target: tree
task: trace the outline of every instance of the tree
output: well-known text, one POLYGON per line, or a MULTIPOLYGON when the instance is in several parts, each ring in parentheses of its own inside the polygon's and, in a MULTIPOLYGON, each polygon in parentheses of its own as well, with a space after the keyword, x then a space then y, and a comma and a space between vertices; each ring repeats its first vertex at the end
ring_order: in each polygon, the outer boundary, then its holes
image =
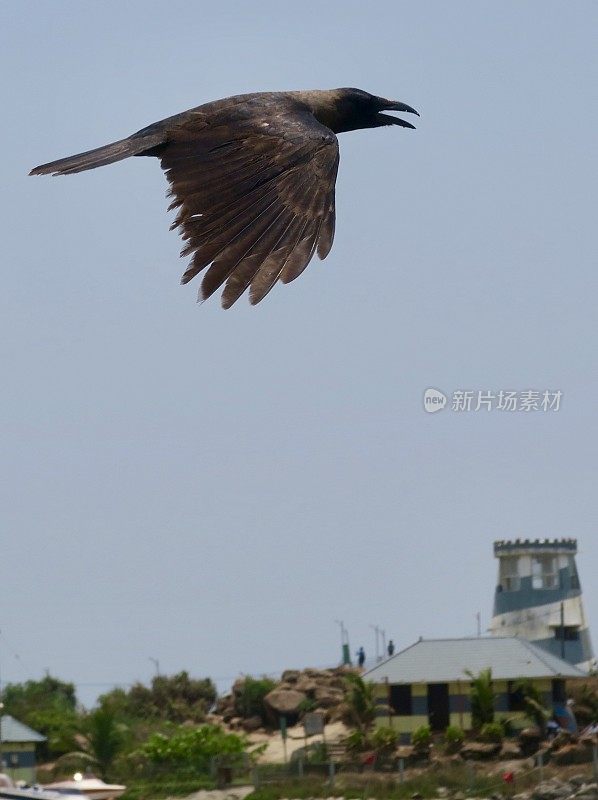
POLYGON ((479 730, 483 725, 494 722, 494 694, 491 668, 487 668, 480 671, 476 677, 469 669, 465 671, 468 676, 471 680, 470 695, 473 727, 479 730))
POLYGON ((217 725, 203 725, 195 728, 179 727, 170 737, 160 733, 153 734, 136 754, 151 765, 165 771, 190 774, 205 773, 209 769, 212 758, 226 756, 233 760, 241 757, 246 750, 248 743, 244 737, 226 732, 217 725))
POLYGON ((346 700, 350 718, 355 727, 362 732, 367 732, 372 725, 376 717, 376 709, 375 695, 376 689, 375 684, 364 681, 362 677, 354 673, 350 673, 345 676, 347 691, 346 700))
POLYGON ((206 712, 216 699, 216 689, 210 678, 194 679, 184 670, 172 676, 155 676, 149 687, 137 682, 126 692, 121 689, 115 689, 99 698, 99 704, 102 709, 112 711, 120 720, 163 720, 179 724, 186 721, 201 722, 205 719, 206 712))
POLYGON ((118 725, 115 715, 108 710, 100 708, 89 714, 86 722, 88 750, 97 765, 102 778, 106 778, 115 759, 123 747, 124 739, 122 727, 118 725))
POLYGON ((79 719, 74 685, 48 675, 39 681, 31 680, 21 684, 8 684, 3 691, 4 713, 9 714, 25 724, 45 735, 49 741, 40 745, 39 750, 41 757, 54 758, 74 749, 76 745, 75 737, 78 729, 79 719))

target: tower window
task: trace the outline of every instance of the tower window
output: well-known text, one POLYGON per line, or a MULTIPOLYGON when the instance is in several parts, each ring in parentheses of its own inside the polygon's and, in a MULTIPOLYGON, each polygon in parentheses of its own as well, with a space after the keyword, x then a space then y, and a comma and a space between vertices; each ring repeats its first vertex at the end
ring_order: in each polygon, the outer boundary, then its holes
POLYGON ((520 578, 518 572, 518 559, 515 557, 507 557, 500 560, 500 584, 503 591, 518 591, 520 588, 520 578))
POLYGON ((555 556, 539 555, 532 558, 532 585, 533 589, 554 589, 558 588, 558 575, 555 556))

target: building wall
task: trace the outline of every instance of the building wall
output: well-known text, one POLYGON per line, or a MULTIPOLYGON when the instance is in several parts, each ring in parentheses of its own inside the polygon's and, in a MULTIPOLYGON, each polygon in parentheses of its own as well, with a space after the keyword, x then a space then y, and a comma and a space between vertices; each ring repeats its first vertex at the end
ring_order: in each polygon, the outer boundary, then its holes
POLYGON ((2 742, 2 753, 3 771, 7 773, 14 781, 19 780, 24 780, 28 782, 34 782, 36 762, 35 757, 35 745, 32 743, 20 743, 2 742))
MULTIPOLYGON (((428 690, 427 684, 411 684, 411 715, 400 715, 390 711, 389 696, 390 684, 376 684, 375 695, 378 708, 376 726, 390 726, 400 733, 402 741, 408 741, 412 733, 418 728, 429 723, 427 698, 428 690)), ((460 727, 465 731, 471 730, 472 724, 470 693, 470 681, 449 682, 449 712, 450 724, 460 727)), ((522 728, 529 724, 523 711, 509 710, 509 685, 507 681, 495 680, 493 684, 495 696, 495 721, 508 717, 513 723, 515 728, 522 728)), ((542 694, 544 703, 548 709, 552 709, 552 679, 539 679, 532 682, 542 694)))

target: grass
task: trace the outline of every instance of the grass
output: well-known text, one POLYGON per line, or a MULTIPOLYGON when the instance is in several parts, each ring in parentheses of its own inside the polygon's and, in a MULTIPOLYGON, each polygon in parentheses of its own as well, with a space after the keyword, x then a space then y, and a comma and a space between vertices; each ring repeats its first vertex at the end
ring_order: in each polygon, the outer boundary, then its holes
POLYGON ((438 787, 444 787, 451 792, 459 791, 470 797, 488 797, 499 792, 507 797, 536 785, 541 780, 537 769, 517 776, 514 784, 506 784, 499 775, 485 773, 483 765, 458 764, 407 772, 401 784, 398 773, 337 773, 333 786, 321 776, 311 776, 274 781, 260 786, 246 800, 280 800, 290 798, 301 800, 308 798, 344 797, 348 800, 364 800, 369 797, 381 800, 409 800, 416 792, 424 798, 438 798, 438 787))
POLYGON ((121 796, 121 800, 158 800, 169 797, 183 797, 201 789, 215 789, 215 783, 213 779, 207 776, 194 778, 184 777, 178 778, 174 776, 134 781, 129 784, 125 793, 121 796))

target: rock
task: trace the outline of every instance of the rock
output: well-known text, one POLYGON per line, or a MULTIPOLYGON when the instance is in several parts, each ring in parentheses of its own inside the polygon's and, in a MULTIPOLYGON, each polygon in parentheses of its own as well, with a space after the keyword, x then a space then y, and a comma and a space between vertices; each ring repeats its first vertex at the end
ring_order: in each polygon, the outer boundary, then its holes
POLYGON ((281 681, 288 683, 296 683, 300 676, 300 670, 288 669, 283 672, 281 676, 281 681))
POLYGON ((567 783, 562 783, 555 779, 543 782, 539 784, 533 789, 532 794, 533 800, 563 800, 571 795, 573 791, 573 787, 567 783))
POLYGON ((516 742, 512 740, 507 740, 503 742, 499 757, 503 760, 507 760, 523 758, 523 752, 520 745, 516 742))
POLYGON ((406 762, 411 761, 415 758, 416 752, 415 747, 411 745, 399 745, 395 750, 395 759, 404 759, 406 762))
POLYGON ((562 729, 552 740, 550 744, 550 750, 557 750, 566 745, 573 743, 575 737, 569 732, 562 729))
POLYGON ((255 715, 246 719, 242 723, 242 728, 247 732, 252 732, 258 730, 263 724, 263 720, 259 715, 255 715))
POLYGON ((438 786, 436 792, 436 793, 439 798, 445 798, 449 796, 449 791, 447 787, 443 786, 438 786))
POLYGON ((592 748, 585 745, 582 740, 578 742, 567 745, 552 753, 552 759, 555 764, 561 766, 566 765, 586 763, 590 763, 593 757, 592 748))
POLYGON ((281 715, 294 715, 298 713, 300 706, 307 698, 305 693, 294 689, 274 689, 265 696, 264 701, 267 706, 275 712, 281 715))
POLYGON ((583 786, 586 784, 587 778, 584 774, 578 774, 569 778, 569 783, 578 788, 583 786))
POLYGON ((297 690, 303 692, 308 696, 313 697, 318 687, 318 683, 312 678, 303 675, 298 678, 293 688, 297 690))
POLYGON ((531 800, 531 796, 530 794, 526 792, 522 792, 522 793, 515 794, 512 799, 513 800, 531 800))
POLYGON ((482 742, 465 742, 462 746, 460 754, 463 759, 470 760, 488 760, 495 757, 500 751, 501 747, 500 743, 490 742, 486 743, 482 742))
POLYGON ((330 708, 344 701, 344 694, 342 691, 329 687, 317 686, 315 690, 315 699, 320 706, 324 708, 330 708))
POLYGON ((519 742, 523 755, 527 757, 537 752, 543 739, 542 733, 538 727, 529 727, 522 730, 519 734, 519 742))
POLYGON ((411 800, 423 800, 423 796, 422 794, 418 792, 414 792, 411 796, 411 800))

